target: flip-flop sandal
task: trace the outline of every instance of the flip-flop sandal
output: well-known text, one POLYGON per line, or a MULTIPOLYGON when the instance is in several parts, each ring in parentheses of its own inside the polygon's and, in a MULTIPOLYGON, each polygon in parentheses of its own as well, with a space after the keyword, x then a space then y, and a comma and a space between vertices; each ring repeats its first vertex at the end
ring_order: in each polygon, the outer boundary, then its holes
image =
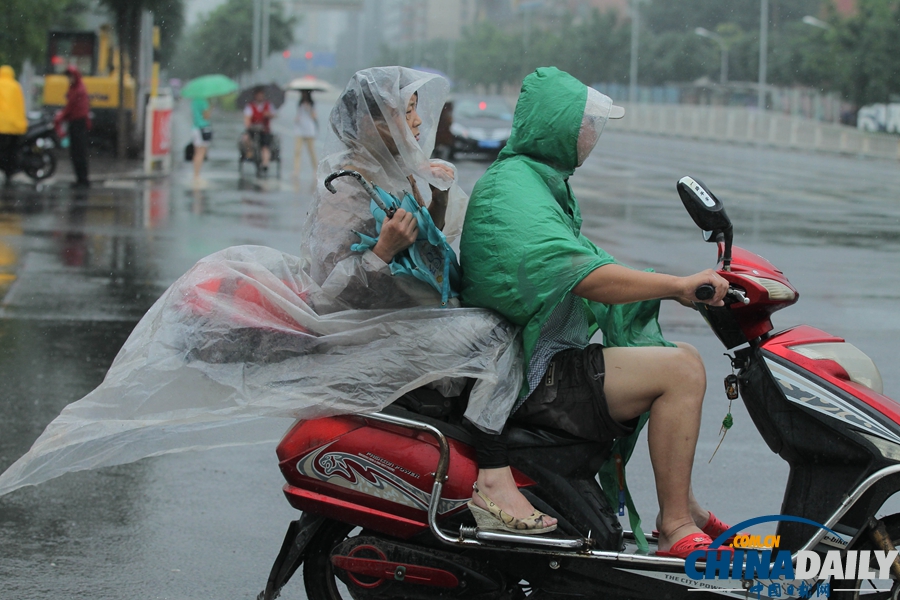
MULTIPOLYGON (((714 540, 720 535, 729 529, 731 527, 719 519, 709 510, 709 517, 707 522, 701 529, 703 533, 707 534, 710 538, 714 540)), ((737 535, 742 535, 739 533, 731 535, 722 542, 721 546, 730 546, 737 535)), ((659 538, 660 532, 654 529, 652 532, 653 537, 659 538)))
MULTIPOLYGON (((669 557, 682 559, 686 559, 692 552, 708 550, 713 541, 709 536, 704 533, 694 533, 686 536, 677 541, 668 551, 657 551, 656 555, 662 557, 669 557)), ((712 551, 723 553, 734 553, 730 547, 719 547, 712 551)))
MULTIPOLYGON (((700 529, 714 540, 731 527, 719 519, 710 511, 708 522, 700 529)), ((722 542, 721 546, 730 546, 734 540, 736 536, 741 534, 737 533, 731 535, 722 542)))

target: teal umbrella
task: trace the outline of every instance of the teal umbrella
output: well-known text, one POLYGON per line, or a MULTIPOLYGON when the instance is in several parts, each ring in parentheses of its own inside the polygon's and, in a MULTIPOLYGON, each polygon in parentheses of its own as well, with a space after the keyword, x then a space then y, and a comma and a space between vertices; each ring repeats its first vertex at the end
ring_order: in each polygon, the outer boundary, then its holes
POLYGON ((181 91, 181 96, 187 98, 208 98, 225 95, 229 94, 238 90, 238 84, 227 76, 215 74, 216 75, 205 75, 194 79, 187 83, 181 91))

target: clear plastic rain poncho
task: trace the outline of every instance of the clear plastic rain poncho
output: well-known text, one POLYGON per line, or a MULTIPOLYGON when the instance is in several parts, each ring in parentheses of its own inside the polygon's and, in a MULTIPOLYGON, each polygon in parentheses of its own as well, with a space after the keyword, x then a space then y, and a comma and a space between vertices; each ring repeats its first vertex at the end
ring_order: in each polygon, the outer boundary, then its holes
POLYGON ((414 185, 428 206, 432 188, 450 191, 443 232, 451 244, 460 235, 468 198, 454 181, 455 167, 443 161, 429 159, 434 146, 438 121, 448 89, 448 82, 439 76, 399 67, 383 67, 360 71, 353 77, 332 111, 330 121, 334 138, 326 149, 328 156, 320 163, 317 176, 317 192, 303 231, 303 249, 301 255, 311 276, 338 304, 327 309, 400 308, 440 303, 440 294, 412 278, 391 276, 391 269, 370 250, 363 253, 352 251, 352 245, 360 242, 358 232, 375 237, 375 221, 369 209, 370 197, 353 178, 336 179, 333 184, 338 193, 332 195, 322 184, 329 174, 344 169, 356 170, 370 181, 399 198, 414 185), (414 93, 417 97, 417 112, 422 121, 418 142, 406 122, 407 105, 414 93))
POLYGON ((440 296, 423 282, 391 276, 387 266, 370 252, 356 254, 348 248, 359 239, 351 230, 373 233, 368 199, 354 180, 336 179, 337 195, 322 188, 323 176, 339 168, 353 168, 384 189, 396 192, 410 187, 406 177, 412 174, 425 194, 430 186, 451 190, 445 232, 458 236, 467 197, 428 160, 447 83, 437 76, 398 67, 362 70, 353 78, 332 113, 333 151, 319 166, 319 185, 304 233, 300 258, 260 246, 231 247, 201 260, 170 287, 137 324, 98 389, 64 409, 22 458, 0 476, 0 495, 73 471, 130 462, 144 457, 186 450, 279 440, 285 423, 272 417, 312 419, 337 414, 377 411, 418 386, 430 385, 444 391, 459 387, 460 378, 475 378, 465 416, 484 430, 500 431, 516 398, 522 377, 520 348, 516 329, 491 312, 479 309, 439 308, 440 296), (418 112, 423 121, 418 144, 405 125, 404 110, 412 93, 418 92, 418 112))

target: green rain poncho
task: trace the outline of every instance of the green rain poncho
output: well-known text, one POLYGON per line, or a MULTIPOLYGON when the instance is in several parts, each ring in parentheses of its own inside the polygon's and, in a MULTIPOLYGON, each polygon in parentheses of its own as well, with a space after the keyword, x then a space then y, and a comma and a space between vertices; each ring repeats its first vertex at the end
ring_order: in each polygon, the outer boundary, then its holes
MULTIPOLYGON (((523 328, 524 364, 529 365, 542 327, 553 311, 582 279, 597 268, 617 261, 580 233, 582 221, 578 203, 567 181, 578 165, 577 143, 588 98, 588 88, 570 75, 555 68, 540 68, 525 79, 515 112, 511 137, 496 161, 476 185, 471 196, 461 241, 461 261, 463 272, 463 304, 492 309, 523 328)), ((600 328, 605 347, 673 345, 663 338, 658 323, 659 300, 620 305, 608 305, 581 299, 593 334, 600 328)), ((611 459, 601 472, 601 482, 614 507, 618 490, 616 465, 611 459)), ((633 434, 617 441, 613 452, 628 461, 646 414, 633 434)), ((627 501, 633 530, 640 537, 640 523, 629 495, 627 501)), ((522 390, 523 397, 530 391, 526 382, 522 390)))

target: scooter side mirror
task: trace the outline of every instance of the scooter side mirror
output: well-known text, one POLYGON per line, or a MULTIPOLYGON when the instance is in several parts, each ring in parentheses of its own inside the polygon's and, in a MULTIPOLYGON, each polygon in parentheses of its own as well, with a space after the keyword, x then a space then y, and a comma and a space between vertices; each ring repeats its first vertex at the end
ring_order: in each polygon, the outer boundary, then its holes
POLYGON ((732 228, 732 224, 725 211, 723 205, 709 189, 700 181, 686 175, 679 180, 676 187, 683 204, 694 221, 704 232, 704 237, 707 241, 716 242, 719 236, 732 228))

